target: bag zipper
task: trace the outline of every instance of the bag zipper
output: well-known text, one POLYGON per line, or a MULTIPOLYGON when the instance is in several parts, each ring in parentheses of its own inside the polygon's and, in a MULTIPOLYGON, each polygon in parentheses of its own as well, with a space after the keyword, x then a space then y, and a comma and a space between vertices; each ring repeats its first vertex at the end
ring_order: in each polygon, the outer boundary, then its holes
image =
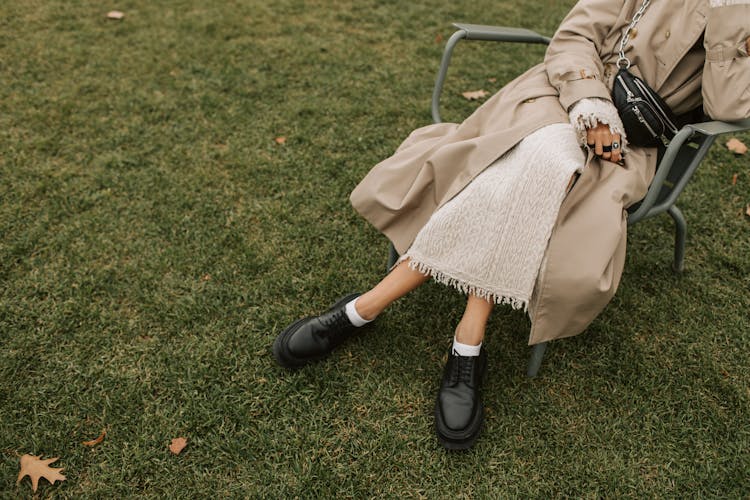
POLYGON ((669 140, 665 134, 660 134, 656 133, 645 119, 642 114, 640 110, 637 106, 633 106, 632 109, 634 113, 638 119, 650 132, 655 139, 660 139, 666 148, 669 144, 669 140))
POLYGON ((659 134, 654 131, 647 121, 643 116, 640 110, 637 106, 633 106, 632 109, 637 118, 649 131, 654 137, 659 137, 659 134))
POLYGON ((664 120, 669 127, 672 132, 676 134, 678 130, 674 123, 670 120, 668 115, 659 104, 657 100, 652 97, 651 93, 648 89, 637 80, 636 79, 635 83, 641 90, 644 94, 650 97, 650 103, 656 107, 660 112, 664 120))
POLYGON ((627 94, 627 101, 629 102, 633 102, 638 100, 638 99, 634 97, 634 95, 630 89, 624 81, 624 80, 621 75, 617 75, 617 79, 625 90, 627 94))

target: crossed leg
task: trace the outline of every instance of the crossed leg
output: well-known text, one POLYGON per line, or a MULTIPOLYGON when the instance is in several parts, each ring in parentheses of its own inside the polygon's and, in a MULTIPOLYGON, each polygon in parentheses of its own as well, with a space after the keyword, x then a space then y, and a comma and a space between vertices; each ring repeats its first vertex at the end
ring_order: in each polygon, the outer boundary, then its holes
MULTIPOLYGON (((456 328, 455 339, 446 364, 436 403, 435 415, 437 436, 441 443, 448 449, 465 449, 471 446, 479 434, 483 419, 483 410, 479 390, 486 360, 486 355, 480 346, 485 332, 486 323, 492 309, 492 303, 473 295, 469 295, 463 316, 456 328)), ((356 329, 355 324, 360 324, 361 320, 372 320, 388 306, 429 279, 429 275, 412 269, 407 259, 395 267, 390 273, 371 289, 357 298, 355 294, 343 298, 330 309, 318 317, 305 318, 291 324, 277 336, 273 346, 274 356, 283 367, 294 368, 325 357, 341 342, 356 329), (356 314, 346 311, 352 301, 356 314)))
MULTIPOLYGON (((407 259, 398 265, 372 289, 360 296, 356 303, 357 312, 363 318, 369 320, 374 318, 392 303, 428 280, 429 276, 409 267, 407 259)), ((477 345, 482 342, 487 321, 492 310, 492 303, 473 295, 469 295, 463 316, 456 329, 456 340, 464 344, 477 345)))

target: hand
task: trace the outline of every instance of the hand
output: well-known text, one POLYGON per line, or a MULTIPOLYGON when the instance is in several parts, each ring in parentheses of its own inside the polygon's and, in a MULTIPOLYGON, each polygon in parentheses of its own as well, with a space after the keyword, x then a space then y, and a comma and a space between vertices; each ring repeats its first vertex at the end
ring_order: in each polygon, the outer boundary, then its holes
POLYGON ((594 151, 595 155, 607 160, 618 163, 622 161, 623 156, 622 153, 621 138, 619 134, 612 134, 608 125, 597 122, 595 127, 587 129, 587 143, 590 149, 594 151))

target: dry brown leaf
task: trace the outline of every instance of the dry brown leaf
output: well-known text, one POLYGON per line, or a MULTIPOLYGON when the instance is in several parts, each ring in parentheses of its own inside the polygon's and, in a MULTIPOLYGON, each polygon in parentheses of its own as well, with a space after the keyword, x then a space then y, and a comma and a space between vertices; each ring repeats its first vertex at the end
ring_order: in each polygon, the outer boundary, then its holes
POLYGON ((279 136, 281 137, 277 137, 274 139, 277 144, 282 145, 286 143, 287 138, 283 136, 279 136))
POLYGON ((478 100, 483 98, 487 96, 488 92, 482 89, 479 89, 481 90, 462 92, 462 96, 468 100, 478 100))
POLYGON ((731 181, 732 185, 736 185, 738 178, 738 174, 736 173, 734 173, 731 181))
POLYGON ((745 213, 746 215, 750 216, 750 204, 747 204, 746 210, 745 213))
POLYGON ((106 430, 102 430, 100 435, 96 438, 92 440, 82 442, 82 445, 89 447, 92 447, 102 443, 106 435, 106 430))
POLYGON ((124 17, 124 13, 120 11, 112 10, 114 11, 109 11, 106 16, 109 19, 118 20, 122 20, 124 17))
POLYGON ((171 440, 171 445, 170 443, 169 450, 175 455, 179 455, 182 450, 186 447, 187 443, 187 439, 182 437, 178 437, 171 440))
POLYGON ((435 42, 436 44, 440 44, 443 40, 443 35, 441 34, 437 34, 435 38, 435 42))
POLYGON ((492 77, 491 77, 486 80, 490 83, 496 83, 497 79, 498 78, 492 77))
POLYGON ((63 481, 67 478, 60 473, 64 468, 52 468, 48 465, 54 462, 60 457, 43 460, 38 456, 26 454, 20 458, 20 470, 17 481, 17 485, 27 475, 31 478, 33 491, 36 493, 40 477, 47 479, 53 485, 57 480, 63 481))
POLYGON ((731 151, 736 154, 740 154, 741 155, 746 153, 748 149, 746 145, 741 141, 733 137, 726 143, 726 147, 731 151))

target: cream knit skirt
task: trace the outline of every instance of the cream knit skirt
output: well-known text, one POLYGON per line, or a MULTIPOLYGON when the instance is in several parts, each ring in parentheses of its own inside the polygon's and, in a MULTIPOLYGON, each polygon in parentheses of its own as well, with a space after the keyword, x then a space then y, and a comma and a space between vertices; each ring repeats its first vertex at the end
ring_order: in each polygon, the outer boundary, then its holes
POLYGON ((569 124, 555 124, 546 126, 530 135, 487 168, 456 196, 437 210, 418 234, 413 244, 400 260, 410 259, 409 266, 430 275, 439 282, 500 304, 509 304, 514 308, 527 308, 552 229, 554 225, 572 175, 583 168, 586 159, 573 126, 569 124))

